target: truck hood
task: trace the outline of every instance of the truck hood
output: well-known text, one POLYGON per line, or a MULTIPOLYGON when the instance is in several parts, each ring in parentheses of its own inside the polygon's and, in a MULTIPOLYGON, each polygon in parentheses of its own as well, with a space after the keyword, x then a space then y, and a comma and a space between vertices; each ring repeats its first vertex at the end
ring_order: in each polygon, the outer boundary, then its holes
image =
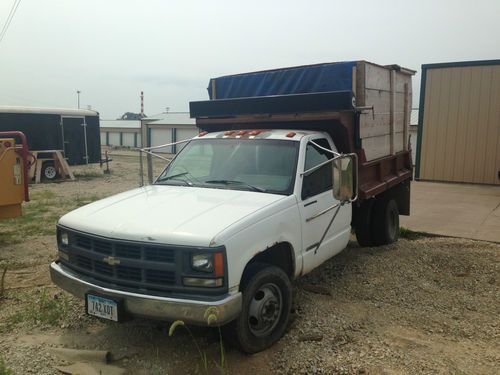
POLYGON ((169 244, 197 246, 209 246, 214 236, 231 225, 235 225, 247 216, 285 197, 284 196, 257 192, 165 185, 154 185, 132 190, 97 201, 72 211, 61 218, 59 224, 71 229, 111 238, 169 244))

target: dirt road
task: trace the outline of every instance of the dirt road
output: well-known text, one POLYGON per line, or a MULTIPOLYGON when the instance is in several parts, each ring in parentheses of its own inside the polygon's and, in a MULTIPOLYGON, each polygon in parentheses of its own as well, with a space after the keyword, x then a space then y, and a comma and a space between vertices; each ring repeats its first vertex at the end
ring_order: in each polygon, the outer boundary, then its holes
POLYGON ((53 228, 58 217, 69 210, 99 198, 137 186, 137 157, 114 154, 112 175, 101 175, 98 168, 81 170, 79 181, 32 186, 33 201, 25 205, 25 217, 0 223, 0 269, 7 267, 4 296, 0 298, 0 359, 0 368, 10 368, 14 374, 58 374, 57 366, 67 366, 79 361, 65 357, 58 348, 110 351, 112 356, 109 364, 80 361, 81 373, 164 374, 226 373, 243 375, 256 374, 497 374, 500 358, 500 245, 483 242, 446 238, 419 237, 413 240, 401 239, 397 244, 378 248, 359 248, 353 240, 348 249, 307 276, 295 282, 295 300, 294 317, 286 336, 268 351, 247 357, 228 347, 221 367, 219 333, 217 329, 191 328, 192 335, 179 326, 171 338, 168 334, 169 324, 137 319, 119 325, 94 319, 84 315, 82 303, 51 284, 48 274, 48 264, 57 255, 53 228), (202 355, 207 355, 208 371, 204 371, 202 355))

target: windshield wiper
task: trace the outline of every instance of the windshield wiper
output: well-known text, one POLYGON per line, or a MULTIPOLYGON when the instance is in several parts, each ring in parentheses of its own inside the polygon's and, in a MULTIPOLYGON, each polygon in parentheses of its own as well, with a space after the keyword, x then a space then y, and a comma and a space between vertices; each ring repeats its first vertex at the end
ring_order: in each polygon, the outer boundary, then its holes
POLYGON ((262 188, 255 186, 249 184, 242 181, 232 180, 209 180, 204 182, 207 183, 230 185, 233 184, 242 185, 251 189, 254 191, 262 192, 266 192, 266 190, 262 188))
POLYGON ((173 175, 165 177, 157 180, 156 183, 163 182, 169 180, 175 180, 184 182, 186 185, 191 186, 192 184, 192 183, 182 179, 178 179, 177 177, 183 176, 189 173, 190 172, 184 172, 173 175))

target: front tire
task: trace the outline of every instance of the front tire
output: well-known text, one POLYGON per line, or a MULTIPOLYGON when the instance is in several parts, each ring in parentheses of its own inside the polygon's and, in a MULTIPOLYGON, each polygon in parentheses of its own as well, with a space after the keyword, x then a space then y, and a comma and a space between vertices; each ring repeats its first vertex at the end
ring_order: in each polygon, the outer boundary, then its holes
POLYGON ((242 312, 238 318, 223 328, 227 338, 244 352, 250 354, 262 351, 271 346, 283 336, 289 322, 292 303, 292 288, 290 280, 284 271, 277 267, 260 263, 250 264, 245 272, 240 288, 243 294, 242 312))

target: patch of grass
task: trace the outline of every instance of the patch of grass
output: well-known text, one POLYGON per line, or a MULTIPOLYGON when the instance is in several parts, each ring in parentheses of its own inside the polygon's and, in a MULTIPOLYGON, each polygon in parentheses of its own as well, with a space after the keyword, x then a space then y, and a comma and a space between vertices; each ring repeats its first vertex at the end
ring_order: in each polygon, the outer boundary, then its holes
POLYGON ((95 194, 89 195, 80 195, 78 193, 74 199, 74 202, 76 206, 75 208, 78 207, 88 204, 100 199, 100 197, 99 196, 95 194))
POLYGON ((28 322, 34 325, 43 324, 54 326, 58 325, 67 315, 69 310, 69 300, 62 292, 52 296, 47 292, 47 289, 42 289, 38 297, 29 299, 26 307, 9 318, 10 322, 13 323, 28 322))
POLYGON ((74 178, 86 179, 99 178, 104 177, 104 175, 102 171, 92 170, 84 170, 82 171, 76 171, 72 174, 76 177, 74 178))
POLYGON ((31 195, 31 201, 23 204, 23 215, 13 219, 4 220, 0 222, 0 245, 11 245, 22 241, 31 236, 55 235, 57 222, 60 217, 71 210, 92 202, 100 198, 97 194, 79 194, 67 199, 61 199, 55 192, 48 190, 42 190, 40 191, 34 191, 31 195))
POLYGON ((425 236, 425 235, 419 232, 415 232, 409 229, 404 227, 400 227, 400 232, 399 234, 400 238, 403 238, 411 241, 416 240, 425 236))
POLYGON ((0 375, 14 375, 13 371, 8 368, 5 363, 2 357, 0 355, 0 375))
POLYGON ((38 191, 30 192, 30 198, 37 201, 45 199, 45 200, 52 199, 56 197, 56 195, 53 191, 47 190, 41 190, 43 191, 38 191))
MULTIPOLYGON (((213 373, 209 371, 209 364, 206 352, 202 351, 198 343, 189 327, 185 325, 184 321, 180 320, 175 320, 171 325, 169 329, 169 336, 172 337, 177 327, 184 327, 189 334, 198 352, 201 366, 201 370, 206 374, 213 373)), ((214 361, 214 364, 220 373, 222 375, 226 374, 225 363, 225 351, 222 339, 222 334, 220 326, 218 326, 219 334, 220 353, 220 357, 219 362, 214 361)), ((205 310, 204 317, 206 321, 208 326, 217 325, 217 323, 219 312, 218 308, 214 306, 210 306, 205 310)))

